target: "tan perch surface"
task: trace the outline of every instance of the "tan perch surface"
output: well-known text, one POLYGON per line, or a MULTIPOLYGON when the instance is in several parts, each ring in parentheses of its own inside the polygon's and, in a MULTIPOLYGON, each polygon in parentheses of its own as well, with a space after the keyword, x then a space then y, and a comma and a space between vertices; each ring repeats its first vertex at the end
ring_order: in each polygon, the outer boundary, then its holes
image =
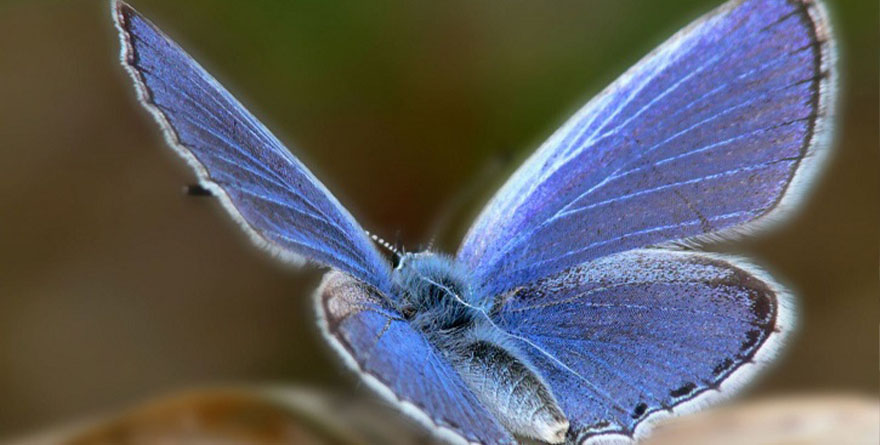
MULTIPOLYGON (((8 445, 31 445, 49 443, 80 445, 116 444, 125 445, 162 443, 185 444, 223 443, 256 445, 289 443, 300 445, 337 444, 435 444, 426 434, 381 402, 367 396, 349 396, 312 390, 271 388, 208 389, 183 392, 161 397, 108 416, 12 441, 8 445)), ((709 443, 722 445, 787 444, 877 444, 880 439, 880 401, 866 396, 830 395, 795 395, 740 402, 692 415, 671 419, 655 428, 643 445, 700 445, 709 443)))

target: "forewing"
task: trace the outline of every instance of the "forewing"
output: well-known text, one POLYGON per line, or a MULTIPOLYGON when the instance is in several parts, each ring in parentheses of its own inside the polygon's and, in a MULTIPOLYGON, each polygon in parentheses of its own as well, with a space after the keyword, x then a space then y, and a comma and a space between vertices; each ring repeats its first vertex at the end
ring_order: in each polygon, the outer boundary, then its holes
POLYGON ((589 262, 511 292, 499 304, 492 316, 499 327, 521 341, 523 351, 553 392, 571 423, 569 438, 579 441, 611 435, 643 436, 643 426, 662 414, 687 412, 732 393, 775 353, 783 336, 791 330, 793 317, 785 291, 765 277, 758 269, 739 260, 703 253, 648 249, 620 253, 589 262))
POLYGON ((739 233, 792 205, 809 178, 828 137, 826 114, 830 114, 833 52, 828 27, 821 5, 805 0, 753 0, 730 2, 686 28, 655 50, 579 111, 524 164, 491 201, 466 236, 457 257, 472 268, 484 295, 493 295, 603 255, 673 241, 692 243, 712 237, 739 233))
POLYGON ((134 80, 142 104, 152 113, 163 129, 167 140, 194 168, 202 185, 214 192, 257 243, 286 259, 300 261, 304 257, 344 271, 384 291, 389 291, 389 267, 353 218, 306 167, 298 160, 252 115, 226 90, 175 43, 124 2, 115 2, 113 10, 122 45, 122 62, 134 80))
POLYGON ((368 384, 412 416, 448 440, 458 443, 516 443, 481 404, 444 357, 433 347, 397 313, 386 305, 380 295, 344 274, 332 270, 326 276, 316 295, 320 323, 325 336, 351 367, 358 371, 368 384))

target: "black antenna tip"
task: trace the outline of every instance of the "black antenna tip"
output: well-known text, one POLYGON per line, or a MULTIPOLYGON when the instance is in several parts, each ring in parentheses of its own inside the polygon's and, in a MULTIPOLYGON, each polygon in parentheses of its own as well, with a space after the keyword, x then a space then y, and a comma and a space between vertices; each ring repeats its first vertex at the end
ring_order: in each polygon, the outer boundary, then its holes
POLYGON ((183 188, 184 193, 189 196, 200 197, 209 197, 214 196, 214 193, 210 190, 198 184, 190 184, 183 188))

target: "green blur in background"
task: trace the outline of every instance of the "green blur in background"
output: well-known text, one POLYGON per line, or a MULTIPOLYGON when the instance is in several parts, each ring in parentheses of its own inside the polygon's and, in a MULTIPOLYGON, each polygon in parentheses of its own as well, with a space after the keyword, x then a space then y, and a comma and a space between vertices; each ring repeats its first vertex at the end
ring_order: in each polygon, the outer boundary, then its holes
MULTIPOLYGON (((317 334, 310 297, 322 274, 316 268, 294 271, 255 249, 214 200, 184 197, 180 188, 195 179, 189 170, 165 145, 153 120, 136 104, 130 82, 118 64, 118 43, 107 2, 88 0, 8 0, 0 4, 0 395, 0 437, 103 411, 174 388, 237 382, 276 382, 347 388, 356 386, 317 334)), ((513 0, 235 1, 132 0, 133 5, 177 40, 275 132, 324 182, 366 228, 412 251, 426 246, 440 218, 451 222, 438 236, 439 247, 451 253, 476 212, 521 161, 575 110, 668 36, 720 3, 716 1, 561 0, 542 2, 513 0)), ((878 394, 878 190, 878 3, 874 0, 827 1, 838 40, 840 101, 834 155, 801 210, 776 231, 715 249, 753 257, 798 296, 799 328, 784 353, 745 396, 827 391, 878 394)))

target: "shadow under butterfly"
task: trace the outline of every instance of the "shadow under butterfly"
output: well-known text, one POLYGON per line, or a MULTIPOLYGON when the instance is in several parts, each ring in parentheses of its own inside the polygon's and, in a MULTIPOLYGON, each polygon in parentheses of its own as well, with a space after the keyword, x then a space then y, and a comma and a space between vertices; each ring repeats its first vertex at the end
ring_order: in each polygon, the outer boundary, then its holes
POLYGON ((214 194, 257 244, 284 260, 300 263, 307 259, 330 268, 315 296, 319 323, 327 340, 371 387, 446 440, 457 443, 515 443, 519 436, 553 443, 635 439, 646 434, 651 424, 666 415, 688 412, 732 394, 776 353, 795 320, 790 294, 757 267, 742 259, 697 251, 701 243, 746 234, 776 221, 797 204, 828 151, 834 96, 834 48, 824 7, 813 0, 730 1, 673 36, 581 109, 523 164, 482 211, 454 257, 434 252, 404 253, 393 268, 350 214, 281 142, 175 43, 124 2, 114 0, 112 10, 122 43, 122 63, 131 75, 141 101, 159 123, 169 144, 194 167, 202 190, 214 194))

